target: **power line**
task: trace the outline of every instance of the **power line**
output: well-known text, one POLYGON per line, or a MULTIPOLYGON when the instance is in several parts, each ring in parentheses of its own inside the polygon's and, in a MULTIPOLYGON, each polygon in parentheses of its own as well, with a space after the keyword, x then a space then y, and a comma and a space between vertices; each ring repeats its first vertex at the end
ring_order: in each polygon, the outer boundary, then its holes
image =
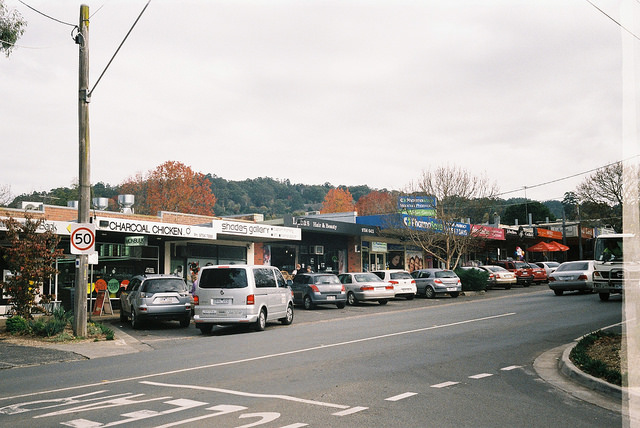
POLYGON ((76 26, 75 24, 68 23, 55 18, 48 15, 38 10, 21 0, 17 0, 25 6, 39 14, 40 14, 56 22, 73 27, 77 27, 76 26))
POLYGON ((637 39, 640 40, 640 38, 631 31, 625 27, 620 23, 597 6, 589 0, 585 0, 600 12, 607 17, 621 28, 631 35, 632 36, 637 39))
MULTIPOLYGON (((599 167, 586 171, 567 176, 549 181, 542 183, 530 186, 524 186, 524 189, 530 189, 535 188, 554 183, 576 177, 582 175, 590 173, 616 164, 624 161, 616 161, 603 166, 599 167)), ((522 188, 518 189, 499 193, 493 196, 501 196, 506 194, 518 192, 522 191, 522 188)), ((639 156, 637 155, 630 158, 624 160, 628 160, 634 157, 639 156)))

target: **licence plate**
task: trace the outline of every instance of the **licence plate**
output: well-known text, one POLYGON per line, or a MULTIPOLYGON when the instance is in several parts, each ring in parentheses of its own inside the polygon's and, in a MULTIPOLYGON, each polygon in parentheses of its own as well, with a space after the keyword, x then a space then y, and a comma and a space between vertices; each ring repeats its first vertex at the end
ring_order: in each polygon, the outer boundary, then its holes
POLYGON ((230 304, 232 303, 232 299, 230 298, 214 298, 211 300, 211 304, 230 304))
POLYGON ((457 288, 455 287, 447 287, 447 291, 456 291, 457 288))
POLYGON ((334 300, 337 298, 334 296, 327 296, 327 300, 334 300))
POLYGON ((159 297, 154 299, 154 304, 165 304, 178 303, 178 299, 174 297, 159 297))

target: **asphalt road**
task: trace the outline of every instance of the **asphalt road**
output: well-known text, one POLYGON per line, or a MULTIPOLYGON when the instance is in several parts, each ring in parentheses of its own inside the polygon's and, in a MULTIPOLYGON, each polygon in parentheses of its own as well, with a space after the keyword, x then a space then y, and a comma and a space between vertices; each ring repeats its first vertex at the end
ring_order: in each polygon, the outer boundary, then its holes
POLYGON ((171 324, 135 332, 125 325, 124 329, 149 345, 152 351, 111 357, 0 371, 0 426, 59 426, 90 427, 120 425, 135 427, 159 426, 274 427, 517 427, 620 427, 622 423, 620 415, 577 399, 543 382, 533 370, 533 360, 544 351, 565 344, 584 334, 621 321, 621 301, 600 302, 596 295, 569 294, 558 298, 544 286, 527 289, 494 290, 482 296, 390 302, 386 307, 374 304, 338 309, 327 307, 312 311, 296 310, 293 326, 270 325, 259 334, 235 327, 217 329, 210 335, 201 335, 195 328, 183 329, 171 324))

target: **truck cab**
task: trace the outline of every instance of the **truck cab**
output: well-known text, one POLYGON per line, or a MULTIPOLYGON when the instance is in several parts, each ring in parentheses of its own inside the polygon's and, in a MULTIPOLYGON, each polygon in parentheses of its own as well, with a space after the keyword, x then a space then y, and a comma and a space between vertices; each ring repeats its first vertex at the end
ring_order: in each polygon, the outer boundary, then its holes
POLYGON ((598 293, 601 301, 607 301, 611 294, 623 294, 623 288, 625 265, 623 246, 624 239, 633 238, 633 234, 605 234, 597 237, 594 246, 594 261, 593 284, 593 290, 598 293))

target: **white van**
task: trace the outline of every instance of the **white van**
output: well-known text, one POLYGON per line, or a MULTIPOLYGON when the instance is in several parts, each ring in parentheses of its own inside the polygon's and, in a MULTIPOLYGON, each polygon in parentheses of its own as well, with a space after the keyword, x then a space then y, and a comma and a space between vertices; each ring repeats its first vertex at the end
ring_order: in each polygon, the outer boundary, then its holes
POLYGON ((280 271, 276 267, 257 265, 218 265, 201 267, 194 295, 194 320, 196 327, 200 329, 202 333, 210 333, 214 325, 237 324, 252 324, 257 331, 263 331, 267 321, 278 320, 287 326, 293 322, 293 308, 292 293, 280 271))

